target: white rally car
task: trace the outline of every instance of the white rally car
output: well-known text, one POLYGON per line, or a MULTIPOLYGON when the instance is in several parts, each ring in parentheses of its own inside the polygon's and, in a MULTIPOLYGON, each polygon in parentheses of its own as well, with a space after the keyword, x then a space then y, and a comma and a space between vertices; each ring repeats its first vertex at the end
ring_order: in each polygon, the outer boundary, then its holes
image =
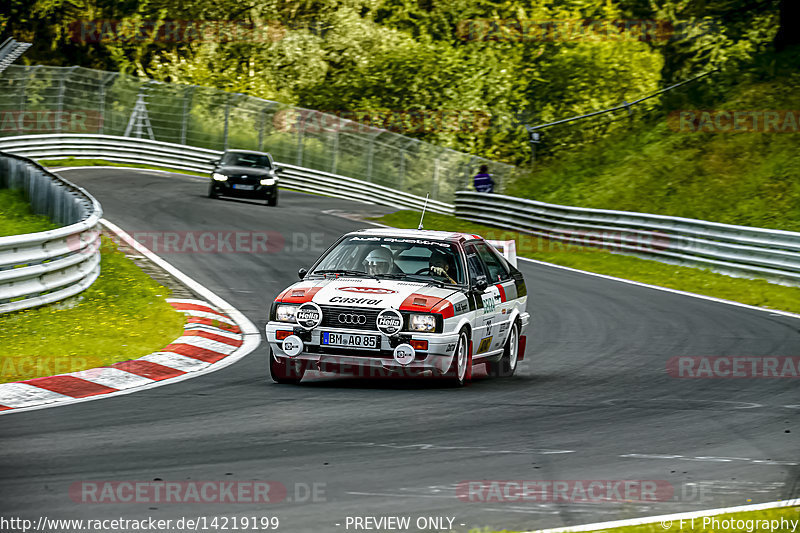
POLYGON ((443 377, 458 387, 471 380, 473 365, 486 364, 491 375, 512 376, 525 351, 525 329, 529 321, 526 286, 522 275, 510 261, 478 235, 424 230, 402 230, 385 228, 356 231, 343 236, 323 254, 309 270, 300 269, 301 280, 280 293, 272 304, 266 329, 266 337, 270 347, 270 370, 273 380, 279 383, 299 383, 307 369, 359 374, 363 376, 394 375, 412 376, 430 374, 443 377))

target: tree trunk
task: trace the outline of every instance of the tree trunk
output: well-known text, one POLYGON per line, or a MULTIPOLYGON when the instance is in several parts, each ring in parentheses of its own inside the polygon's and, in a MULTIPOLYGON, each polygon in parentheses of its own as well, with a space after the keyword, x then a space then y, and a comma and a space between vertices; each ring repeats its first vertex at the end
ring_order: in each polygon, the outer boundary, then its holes
POLYGON ((774 48, 779 52, 789 47, 800 44, 800 13, 800 2, 797 0, 780 0, 779 5, 779 29, 774 40, 774 48))

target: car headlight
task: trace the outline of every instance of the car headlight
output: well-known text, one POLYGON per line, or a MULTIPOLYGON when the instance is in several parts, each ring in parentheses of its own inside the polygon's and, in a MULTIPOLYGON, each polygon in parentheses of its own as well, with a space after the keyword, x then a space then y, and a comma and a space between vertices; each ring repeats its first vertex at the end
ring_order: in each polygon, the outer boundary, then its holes
POLYGON ((410 314, 409 329, 413 331, 427 332, 431 332, 435 331, 436 323, 434 315, 410 314))
POLYGON ((293 305, 278 305, 276 309, 275 318, 277 321, 284 322, 296 322, 296 316, 297 306, 293 305))
POLYGON ((260 184, 263 185, 270 186, 275 184, 276 180, 275 178, 267 178, 260 180, 260 184))
POLYGON ((220 181, 227 181, 229 177, 223 174, 214 172, 212 175, 213 180, 220 181))

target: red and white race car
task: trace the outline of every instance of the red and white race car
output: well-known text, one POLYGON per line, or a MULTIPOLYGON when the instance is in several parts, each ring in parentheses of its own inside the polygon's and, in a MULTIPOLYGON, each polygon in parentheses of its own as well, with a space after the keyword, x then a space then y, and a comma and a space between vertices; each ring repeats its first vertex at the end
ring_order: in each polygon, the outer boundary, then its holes
POLYGON ((473 365, 486 364, 490 375, 512 376, 525 351, 525 330, 529 321, 526 285, 512 255, 507 252, 508 259, 478 235, 424 230, 402 230, 385 228, 365 230, 345 234, 321 256, 309 270, 300 269, 301 280, 280 293, 272 304, 265 335, 270 347, 270 370, 273 380, 279 383, 298 383, 308 369, 358 374, 364 376, 392 375, 411 376, 430 374, 443 377, 458 387, 471 380, 473 365))

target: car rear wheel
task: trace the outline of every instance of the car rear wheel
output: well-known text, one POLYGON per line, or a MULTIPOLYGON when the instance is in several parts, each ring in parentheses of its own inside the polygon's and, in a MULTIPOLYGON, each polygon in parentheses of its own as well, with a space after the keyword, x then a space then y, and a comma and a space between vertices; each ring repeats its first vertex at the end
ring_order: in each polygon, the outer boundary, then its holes
POLYGON ((448 384, 455 387, 462 387, 472 379, 472 356, 469 341, 466 330, 461 330, 450 367, 444 376, 448 384))
POLYGON ((285 357, 278 358, 270 351, 269 360, 270 358, 270 370, 271 378, 276 382, 282 384, 299 384, 302 379, 305 372, 305 366, 299 361, 291 360, 285 357))
POLYGON ((487 363, 487 369, 490 375, 498 377, 510 377, 514 375, 518 363, 519 355, 519 326, 515 320, 511 327, 502 358, 498 361, 494 363, 487 363))

